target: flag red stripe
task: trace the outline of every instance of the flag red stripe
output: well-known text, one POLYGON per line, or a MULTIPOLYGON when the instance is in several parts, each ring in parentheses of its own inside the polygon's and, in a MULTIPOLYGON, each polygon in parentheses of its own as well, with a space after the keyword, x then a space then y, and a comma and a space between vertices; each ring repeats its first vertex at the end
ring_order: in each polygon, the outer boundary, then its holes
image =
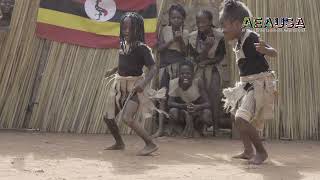
MULTIPOLYGON (((83 46, 95 48, 119 48, 119 38, 116 36, 102 36, 91 33, 65 28, 38 22, 37 25, 36 33, 39 37, 65 43, 69 43, 78 45, 83 46)), ((147 43, 150 47, 154 47, 157 41, 156 34, 157 33, 146 33, 146 41, 147 43)))
MULTIPOLYGON (((113 0, 116 2, 117 8, 117 9, 125 11, 136 11, 144 9, 148 7, 148 6, 152 4, 156 4, 156 0, 113 0)), ((72 1, 84 4, 86 0, 72 0, 72 1)))
POLYGON ((125 11, 129 11, 132 10, 136 11, 141 10, 146 8, 150 5, 152 4, 156 4, 156 0, 115 0, 117 7, 117 9, 125 11))
POLYGON ((70 1, 77 2, 83 4, 87 1, 85 0, 72 0, 70 1))
POLYGON ((83 4, 87 1, 85 0, 70 0, 76 2, 83 4))

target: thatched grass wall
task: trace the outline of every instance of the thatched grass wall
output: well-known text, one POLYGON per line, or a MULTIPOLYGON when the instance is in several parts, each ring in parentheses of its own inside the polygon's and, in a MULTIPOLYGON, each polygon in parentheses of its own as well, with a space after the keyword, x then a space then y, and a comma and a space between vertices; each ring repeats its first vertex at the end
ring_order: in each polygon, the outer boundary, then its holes
POLYGON ((3 128, 32 128, 55 132, 69 132, 88 133, 105 132, 105 127, 101 120, 103 112, 104 84, 103 77, 108 68, 115 66, 117 54, 117 50, 97 49, 91 49, 39 39, 34 35, 36 22, 37 8, 40 0, 17 0, 15 5, 11 27, 11 31, 7 33, 1 33, 1 55, 0 72, 1 76, 0 87, 0 126, 3 128))
MULTIPOLYGON (((10 32, 0 32, 0 128, 30 128, 53 132, 103 133, 107 130, 102 120, 105 109, 107 90, 104 74, 108 69, 115 66, 117 58, 117 50, 97 49, 91 49, 39 39, 34 35, 37 9, 40 0, 16 0, 10 32)), ((320 2, 316 0, 309 0, 305 1, 295 0, 288 1, 284 0, 245 0, 255 16, 281 16, 304 17, 307 28, 305 33, 274 33, 262 34, 263 38, 279 50, 279 58, 270 60, 279 77, 279 97, 277 103, 275 120, 270 123, 266 131, 268 136, 274 138, 285 137, 299 139, 319 139, 320 103, 320 74, 319 47, 320 35, 317 31, 320 27, 317 14, 320 7, 320 2)), ((203 1, 182 0, 178 1, 184 3, 189 12, 188 28, 192 29, 195 24, 191 14, 194 8, 198 8, 204 5, 215 11, 220 1, 202 0, 203 1)), ((230 66, 230 72, 233 83, 237 78, 237 72, 235 66, 230 66)), ((157 1, 163 6, 162 14, 172 1, 157 1)), ((152 121, 148 120, 144 125, 148 130, 152 129, 152 121)), ((124 134, 130 131, 121 126, 124 134)), ((234 62, 230 58, 231 65, 234 62)))
POLYGON ((272 63, 273 68, 277 73, 279 80, 278 86, 279 94, 276 111, 275 120, 269 124, 267 134, 272 137, 277 138, 281 137, 297 139, 319 139, 320 131, 320 66, 320 56, 319 52, 320 48, 320 38, 319 27, 320 29, 319 15, 320 1, 316 0, 308 0, 304 1, 298 0, 245 0, 255 16, 267 17, 303 17, 305 22, 306 28, 305 32, 262 33, 262 37, 272 45, 279 51, 279 57, 275 59, 269 59, 272 63))

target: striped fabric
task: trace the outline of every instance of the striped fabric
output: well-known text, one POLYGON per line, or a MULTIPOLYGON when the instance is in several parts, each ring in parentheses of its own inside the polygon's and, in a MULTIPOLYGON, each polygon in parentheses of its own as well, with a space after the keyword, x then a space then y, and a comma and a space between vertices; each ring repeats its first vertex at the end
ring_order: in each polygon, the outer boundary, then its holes
POLYGON ((74 44, 87 47, 98 48, 119 48, 119 43, 120 19, 123 14, 130 11, 134 11, 137 12, 144 17, 146 42, 149 46, 153 47, 156 43, 157 40, 156 35, 157 17, 156 0, 40 0, 40 7, 38 11, 37 26, 36 34, 40 37, 56 41, 74 44))

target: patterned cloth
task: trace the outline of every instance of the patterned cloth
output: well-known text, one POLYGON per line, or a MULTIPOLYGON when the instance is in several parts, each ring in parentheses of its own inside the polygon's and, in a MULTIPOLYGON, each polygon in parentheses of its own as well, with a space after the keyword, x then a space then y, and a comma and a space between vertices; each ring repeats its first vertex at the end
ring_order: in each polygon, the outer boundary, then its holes
MULTIPOLYGON (((136 83, 143 80, 144 79, 144 75, 140 76, 132 76, 124 77, 117 74, 116 74, 112 83, 113 83, 109 92, 107 102, 107 112, 106 117, 109 119, 114 119, 118 116, 117 115, 122 109, 128 97, 132 91, 136 83)), ((139 103, 138 110, 136 114, 141 113, 142 117, 145 118, 151 117, 152 115, 153 110, 159 111, 158 110, 155 106, 152 100, 155 99, 161 99, 165 98, 166 89, 165 88, 161 89, 158 91, 156 91, 148 87, 146 87, 142 93, 137 93, 139 103)))
POLYGON ((266 72, 258 74, 242 77, 240 78, 240 82, 236 83, 235 87, 231 88, 227 88, 223 90, 224 97, 224 107, 228 113, 229 111, 236 116, 246 120, 259 130, 263 130, 265 121, 273 119, 274 102, 276 91, 275 81, 275 77, 273 72, 266 72), (248 84, 251 84, 247 90, 248 84))

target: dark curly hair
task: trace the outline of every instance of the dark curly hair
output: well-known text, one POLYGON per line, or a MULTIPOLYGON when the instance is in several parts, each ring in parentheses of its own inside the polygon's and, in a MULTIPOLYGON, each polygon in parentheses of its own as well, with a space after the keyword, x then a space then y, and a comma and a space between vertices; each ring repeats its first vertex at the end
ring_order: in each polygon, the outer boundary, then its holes
POLYGON ((228 20, 232 22, 234 21, 238 21, 242 23, 245 17, 251 17, 252 15, 248 7, 242 2, 238 0, 225 0, 223 4, 222 5, 220 13, 219 20, 221 22, 228 20))
POLYGON ((144 25, 144 21, 142 16, 135 12, 128 12, 122 16, 120 22, 120 46, 122 50, 124 50, 125 42, 125 38, 123 33, 122 30, 124 22, 124 21, 127 17, 131 19, 131 28, 130 32, 132 39, 133 37, 131 44, 130 43, 130 48, 134 48, 135 47, 140 43, 145 43, 145 39, 144 35, 145 35, 144 25))
POLYGON ((177 11, 182 15, 185 20, 186 16, 186 12, 182 5, 178 4, 174 4, 173 6, 172 4, 168 11, 169 15, 170 18, 170 16, 172 12, 172 11, 176 10, 177 11))
POLYGON ((187 59, 183 61, 179 64, 179 69, 183 66, 187 66, 191 68, 192 71, 194 71, 194 65, 192 61, 191 60, 187 60, 187 59))
POLYGON ((213 17, 212 12, 211 12, 208 10, 201 10, 197 13, 197 17, 201 16, 202 15, 206 16, 210 22, 211 22, 211 26, 214 27, 213 23, 212 25, 213 21, 212 23, 213 19, 213 17))

